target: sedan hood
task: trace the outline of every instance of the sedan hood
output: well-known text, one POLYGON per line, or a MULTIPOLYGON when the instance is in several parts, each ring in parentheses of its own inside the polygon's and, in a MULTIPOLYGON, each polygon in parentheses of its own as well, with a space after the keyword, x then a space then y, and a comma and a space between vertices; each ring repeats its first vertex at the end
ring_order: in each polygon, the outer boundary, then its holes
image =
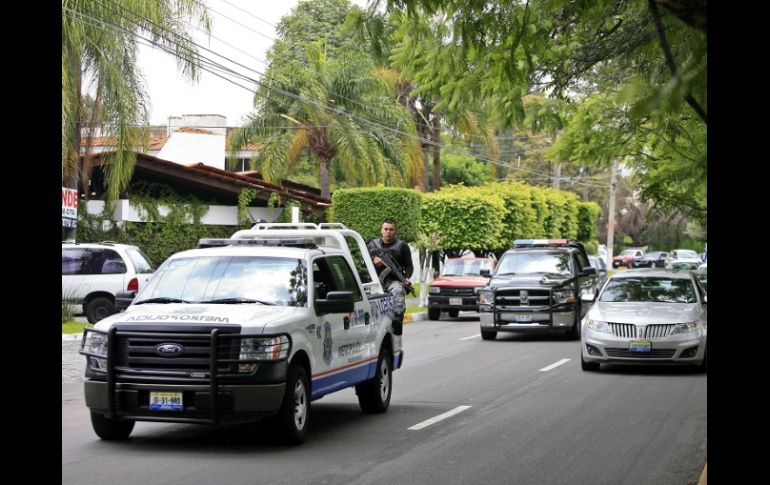
POLYGON ((107 330, 115 324, 131 324, 135 323, 152 324, 164 324, 239 325, 257 330, 260 334, 267 325, 280 323, 286 320, 292 319, 299 308, 292 307, 252 304, 194 304, 172 303, 170 304, 149 304, 133 305, 121 313, 117 313, 98 322, 95 327, 100 330, 107 330))
POLYGON ((482 287, 487 285, 490 278, 472 275, 465 275, 463 276, 441 276, 435 279, 431 282, 431 286, 437 286, 442 287, 446 286, 457 287, 482 287))
POLYGON ((616 323, 641 324, 661 324, 693 322, 701 317, 700 307, 698 303, 693 304, 649 302, 604 302, 598 301, 589 312, 589 318, 616 323))

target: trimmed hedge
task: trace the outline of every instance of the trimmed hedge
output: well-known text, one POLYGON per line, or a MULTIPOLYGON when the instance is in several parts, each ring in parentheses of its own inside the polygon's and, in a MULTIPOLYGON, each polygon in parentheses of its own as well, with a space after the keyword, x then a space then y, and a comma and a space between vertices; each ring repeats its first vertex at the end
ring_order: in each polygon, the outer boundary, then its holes
POLYGON ((331 198, 332 204, 327 213, 328 221, 344 223, 347 227, 355 230, 366 240, 380 237, 380 229, 385 218, 393 218, 397 223, 398 230, 397 234, 399 238, 407 242, 415 242, 419 236, 422 201, 420 192, 410 189, 378 187, 369 188, 341 189, 335 190, 331 198))
POLYGON ((502 239, 503 219, 506 213, 503 198, 483 190, 461 187, 423 195, 423 232, 428 235, 435 234, 439 236, 438 246, 444 249, 457 249, 484 250, 501 248, 506 242, 502 239))

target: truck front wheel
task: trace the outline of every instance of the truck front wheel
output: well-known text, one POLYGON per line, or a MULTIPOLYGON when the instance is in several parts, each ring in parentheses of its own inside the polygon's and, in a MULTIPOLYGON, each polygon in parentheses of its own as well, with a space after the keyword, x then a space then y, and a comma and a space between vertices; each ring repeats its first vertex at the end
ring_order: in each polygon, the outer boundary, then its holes
POLYGON ((286 392, 282 406, 274 420, 274 429, 280 441, 286 444, 295 445, 303 443, 306 438, 310 414, 310 387, 305 369, 293 362, 288 369, 286 392))
POLYGON ((91 418, 92 426, 96 434, 103 440, 124 440, 128 438, 134 427, 136 421, 130 420, 119 421, 107 418, 106 416, 91 411, 91 418))

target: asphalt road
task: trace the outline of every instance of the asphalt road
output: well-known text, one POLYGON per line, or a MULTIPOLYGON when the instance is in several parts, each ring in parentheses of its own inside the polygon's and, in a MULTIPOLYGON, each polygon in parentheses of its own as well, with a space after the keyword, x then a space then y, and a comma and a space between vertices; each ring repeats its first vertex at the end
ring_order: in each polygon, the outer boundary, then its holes
POLYGON ((290 448, 275 445, 260 424, 221 428, 139 422, 127 442, 102 442, 93 434, 82 396, 81 377, 84 358, 77 355, 77 342, 62 342, 62 483, 149 483, 168 484, 225 483, 404 484, 505 483, 528 484, 696 484, 706 461, 706 375, 681 368, 605 367, 599 372, 582 372, 579 362, 579 343, 561 338, 498 334, 496 342, 481 341, 474 313, 462 313, 460 318, 417 322, 404 326, 405 366, 394 373, 394 392, 388 413, 374 416, 361 414, 353 390, 346 390, 313 402, 308 441, 302 446, 290 448), (411 429, 452 410, 453 416, 418 429, 411 429))

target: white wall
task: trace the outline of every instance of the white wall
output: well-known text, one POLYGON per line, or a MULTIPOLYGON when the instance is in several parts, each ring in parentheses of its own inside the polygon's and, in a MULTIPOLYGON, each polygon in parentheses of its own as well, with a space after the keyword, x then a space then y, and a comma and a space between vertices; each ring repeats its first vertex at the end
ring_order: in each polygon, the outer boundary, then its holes
MULTIPOLYGON (((201 219, 201 223, 207 225, 238 225, 238 206, 230 206, 212 205, 201 219)), ((127 199, 116 200, 112 216, 113 221, 146 222, 146 215, 142 209, 131 205, 127 199)), ((282 208, 275 208, 249 207, 248 212, 252 221, 263 219, 270 222, 274 221, 281 215, 282 208)), ((102 213, 105 205, 105 201, 87 201, 87 214, 97 215, 102 213)), ((159 206, 159 213, 165 217, 171 210, 166 206, 159 206)))

